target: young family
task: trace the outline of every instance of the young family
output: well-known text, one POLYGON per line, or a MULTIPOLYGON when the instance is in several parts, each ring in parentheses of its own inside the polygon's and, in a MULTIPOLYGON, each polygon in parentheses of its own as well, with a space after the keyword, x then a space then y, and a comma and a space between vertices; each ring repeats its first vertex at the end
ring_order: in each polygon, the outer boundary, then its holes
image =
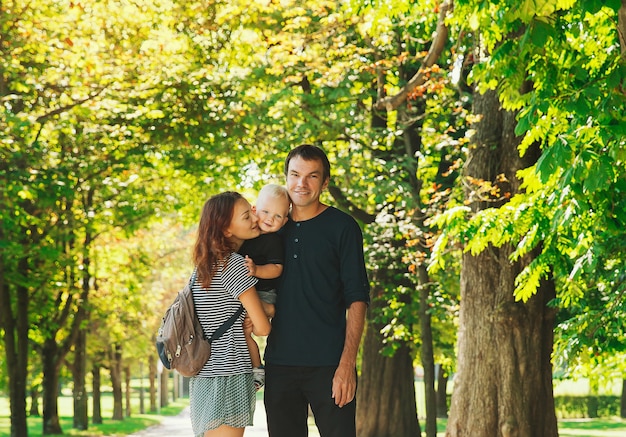
POLYGON ((364 326, 366 309, 369 302, 369 285, 364 262, 362 233, 357 223, 349 215, 320 202, 320 195, 327 188, 330 178, 330 164, 322 148, 303 144, 291 150, 285 161, 286 188, 270 184, 261 190, 254 207, 237 192, 226 192, 210 197, 202 211, 193 256, 198 276, 192 288, 197 312, 205 332, 209 335, 236 311, 241 303, 246 311, 221 338, 213 342, 211 357, 199 374, 190 380, 190 415, 195 436, 242 437, 246 426, 252 425, 257 390, 265 384, 264 400, 270 437, 303 437, 308 435, 307 418, 310 405, 321 437, 355 437, 356 391, 357 387, 356 356, 364 326), (257 345, 252 335, 268 336, 263 367, 257 345))

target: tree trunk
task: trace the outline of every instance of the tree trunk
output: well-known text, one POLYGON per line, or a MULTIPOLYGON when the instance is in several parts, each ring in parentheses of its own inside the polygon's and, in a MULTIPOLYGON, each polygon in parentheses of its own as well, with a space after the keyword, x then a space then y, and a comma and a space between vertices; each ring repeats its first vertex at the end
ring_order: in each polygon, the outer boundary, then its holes
POLYGON ((419 313, 421 332, 421 354, 422 364, 424 371, 424 384, 426 415, 426 437, 436 437, 437 433, 437 404, 435 388, 435 370, 433 344, 433 338, 431 322, 431 316, 429 311, 430 281, 425 265, 421 264, 418 268, 418 272, 420 280, 420 304, 419 313))
POLYGON ((618 33, 622 55, 626 55, 626 0, 621 0, 621 6, 618 12, 618 33))
MULTIPOLYGON (((26 389, 28 354, 28 334, 29 324, 28 319, 29 291, 25 287, 17 286, 13 288, 5 282, 4 261, 0 256, 0 326, 4 334, 3 339, 6 364, 8 376, 11 429, 11 437, 27 436, 26 396, 27 397, 26 389), (13 290, 16 295, 11 295, 13 290), (14 308, 12 302, 16 303, 14 308), (15 314, 12 312, 15 307, 15 314)), ((27 274, 26 260, 21 260, 19 264, 21 273, 27 274)), ((0 229, 0 234, 4 233, 0 229)))
POLYGON ((103 424, 101 402, 101 369, 100 365, 94 365, 92 368, 92 388, 93 396, 92 400, 93 404, 93 415, 92 420, 93 424, 103 424))
MULTIPOLYGON (((424 259, 428 259, 431 251, 423 236, 430 232, 429 227, 425 225, 426 214, 422 199, 422 189, 424 182, 417 177, 418 171, 416 156, 422 149, 422 130, 426 104, 424 100, 419 99, 398 109, 398 130, 402 130, 403 147, 400 162, 404 161, 408 168, 406 175, 407 182, 411 187, 411 193, 415 207, 412 216, 412 221, 419 231, 421 243, 415 250, 422 253, 424 259)), ((426 414, 426 437, 436 437, 437 431, 437 421, 435 383, 433 338, 429 303, 432 283, 424 262, 418 262, 416 266, 416 274, 418 279, 420 335, 421 345, 420 350, 422 365, 424 372, 423 376, 426 414)), ((417 72, 411 71, 407 77, 411 77, 417 72)))
POLYGON ((140 375, 139 398, 139 414, 146 414, 145 407, 145 401, 144 378, 144 364, 142 360, 140 363, 140 375))
POLYGON ((58 395, 59 383, 58 368, 59 364, 58 357, 58 347, 54 338, 48 338, 44 340, 42 351, 43 375, 42 388, 43 386, 43 435, 56 434, 64 434, 60 426, 58 411, 58 395))
MULTIPOLYGON (((88 394, 86 388, 87 362, 87 328, 78 325, 74 349, 74 361, 73 370, 74 388, 73 392, 74 410, 73 427, 82 431, 88 429, 89 424, 88 413, 88 394)), ((86 231, 84 239, 83 254, 83 262, 81 295, 82 301, 76 315, 79 320, 88 320, 88 300, 91 280, 90 271, 91 260, 89 252, 92 240, 92 235, 90 231, 86 231)), ((89 190, 86 200, 85 210, 89 210, 93 202, 93 190, 89 190)))
POLYGON ((32 417, 38 417, 40 416, 39 407, 39 403, 40 391, 38 386, 31 386, 30 393, 31 403, 29 411, 29 416, 32 417))
POLYGON ((122 381, 121 346, 115 345, 111 353, 111 361, 110 372, 113 396, 113 409, 112 420, 123 420, 123 412, 122 389, 122 381))
POLYGON ((159 376, 160 380, 160 393, 159 391, 160 399, 160 407, 166 407, 169 402, 168 387, 169 375, 170 371, 164 368, 159 376))
MULTIPOLYGON (((558 433, 553 399, 551 354, 553 342, 554 311, 547 307, 548 302, 556 295, 553 281, 543 281, 536 294, 525 303, 515 301, 513 294, 517 274, 531 261, 530 256, 514 264, 508 260, 513 248, 489 246, 477 256, 466 252, 462 259, 460 324, 458 342, 458 362, 451 408, 446 433, 447 437, 557 437, 558 433)), ((502 197, 508 191, 515 193, 519 186, 514 172, 529 165, 520 160, 517 150, 518 141, 513 134, 515 123, 514 114, 501 111, 496 92, 488 92, 483 95, 475 95, 474 113, 481 117, 466 166, 466 176, 495 183, 497 175, 504 175, 506 183, 500 186, 502 197)), ((471 191, 466 197, 475 210, 502 205, 496 199, 478 201, 471 191)))
POLYGON ((79 430, 87 430, 89 425, 88 414, 88 396, 85 384, 86 372, 86 356, 87 354, 86 350, 87 334, 85 330, 81 328, 75 346, 74 359, 74 363, 72 367, 74 384, 73 395, 74 408, 73 427, 79 430))
MULTIPOLYGON (((414 384, 406 381, 414 381, 414 373, 410 346, 406 344, 397 349, 392 357, 383 356, 379 351, 384 341, 380 332, 382 325, 372 322, 368 314, 368 321, 364 339, 361 375, 357 392, 357 436, 362 437, 399 437, 420 436, 421 432, 418 420, 414 384)), ((368 312, 375 312, 383 303, 381 299, 374 299, 368 312)))
POLYGON ((149 366, 149 382, 150 412, 152 413, 156 412, 158 408, 157 403, 157 387, 158 383, 157 380, 158 376, 157 371, 156 361, 154 358, 148 360, 149 366))
POLYGON ((125 407, 126 405, 125 413, 125 417, 131 417, 131 384, 130 369, 127 365, 124 369, 125 381, 125 407))
POLYGON ((620 398, 620 404, 619 415, 622 419, 626 419, 626 379, 622 379, 622 395, 620 398))
POLYGON ((442 365, 438 365, 437 384, 437 417, 442 418, 448 418, 447 390, 447 385, 449 377, 448 373, 442 365))
POLYGON ((179 395, 179 382, 180 378, 179 377, 180 375, 176 372, 175 371, 172 375, 172 400, 175 401, 178 399, 179 395))

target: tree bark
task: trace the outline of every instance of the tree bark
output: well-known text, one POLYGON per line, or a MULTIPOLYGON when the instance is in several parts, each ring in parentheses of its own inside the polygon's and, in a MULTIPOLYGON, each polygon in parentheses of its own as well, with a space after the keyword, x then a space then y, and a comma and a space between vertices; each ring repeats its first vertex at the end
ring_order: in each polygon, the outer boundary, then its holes
MULTIPOLYGON (((73 376, 74 382, 73 398, 74 402, 74 413, 73 424, 74 428, 81 430, 87 430, 89 425, 88 410, 88 396, 86 386, 87 364, 87 328, 78 326, 74 352, 73 376)), ((82 301, 77 313, 76 317, 81 320, 87 320, 89 316, 88 305, 88 300, 91 280, 90 271, 91 260, 90 253, 90 248, 92 241, 92 233, 87 229, 84 239, 82 266, 82 301)), ((93 190, 89 190, 85 199, 85 211, 92 207, 93 201, 93 190)))
MULTIPOLYGON (((407 381, 414 381, 413 363, 410 346, 405 344, 398 349, 392 357, 383 356, 379 351, 384 339, 380 333, 383 326, 371 321, 369 314, 364 341, 361 375, 357 392, 357 436, 362 437, 384 437, 421 436, 421 431, 418 420, 414 384, 407 384, 407 381)), ((374 312, 381 307, 384 301, 379 299, 373 300, 368 312, 374 312)))
POLYGON ((426 415, 426 437, 436 437, 437 433, 437 400, 435 388, 435 370, 431 316, 429 312, 430 282, 429 276, 426 270, 426 266, 423 264, 418 267, 418 272, 420 279, 420 307, 419 312, 421 332, 421 354, 422 364, 424 371, 424 384, 426 415))
POLYGON ((58 369, 60 364, 59 355, 59 348, 54 338, 48 338, 44 340, 42 351, 43 375, 43 435, 52 434, 63 434, 59 421, 58 408, 58 392, 59 382, 58 369))
POLYGON ((621 0, 621 6, 618 12, 618 33, 622 55, 626 54, 626 0, 621 0))
POLYGON ((99 364, 97 364, 92 367, 92 391, 93 413, 92 422, 95 424, 103 424, 101 402, 101 368, 99 364))
POLYGON ((622 394, 620 398, 620 402, 619 415, 622 419, 626 419, 626 379, 622 379, 622 394))
POLYGON ((131 417, 131 379, 130 368, 127 366, 124 367, 125 385, 125 417, 131 417))
MULTIPOLYGON (((65 280, 69 287, 66 291, 69 297, 61 297, 66 293, 58 292, 57 301, 57 316, 49 318, 49 325, 43 328, 45 335, 41 352, 43 365, 43 422, 44 434, 62 434, 58 413, 58 393, 59 371, 72 346, 76 344, 81 329, 81 325, 86 316, 86 304, 88 300, 89 289, 88 282, 83 277, 83 287, 77 295, 73 285, 76 281, 76 269, 70 268, 65 271, 65 280), (79 302, 75 311, 74 308, 75 302, 79 302), (63 333, 67 329, 67 335, 63 338, 63 333)), ((65 255, 72 256, 75 249, 75 236, 70 232, 67 240, 63 243, 65 255)))
POLYGON ((85 330, 81 328, 75 346, 74 359, 74 363, 72 367, 74 384, 73 395, 74 409, 73 426, 75 429, 84 430, 88 429, 89 424, 88 415, 88 396, 85 383, 86 373, 87 351, 86 353, 87 334, 85 330))
POLYGON ((448 373, 442 365, 438 365, 437 384, 437 417, 442 418, 447 418, 448 416, 447 389, 447 385, 449 377, 448 373))
MULTIPOLYGON (((514 301, 515 276, 532 260, 530 256, 513 264, 508 260, 513 248, 489 246, 476 256, 466 252, 462 259, 460 324, 458 342, 458 362, 451 408, 446 433, 446 437, 557 437, 558 433, 553 399, 551 354, 553 342, 554 311, 546 306, 555 295, 554 283, 550 280, 542 283, 534 296, 525 303, 514 301)), ((517 151, 518 139, 514 137, 515 115, 501 110, 497 94, 493 92, 475 96, 474 113, 480 117, 466 167, 466 176, 495 183, 498 175, 504 175, 504 182, 500 187, 502 198, 494 199, 480 198, 476 191, 467 191, 466 197, 474 211, 490 207, 499 207, 505 191, 514 193, 520 187, 514 172, 529 165, 520 159, 517 151)), ((529 155, 526 159, 537 159, 529 155)))
POLYGON ((169 375, 170 371, 164 368, 159 377, 160 377, 160 407, 166 407, 169 402, 168 387, 169 375))
MULTIPOLYGON (((26 436, 27 432, 26 398, 27 396, 26 389, 28 353, 28 329, 29 325, 28 318, 29 292, 26 287, 18 286, 12 287, 5 281, 4 260, 0 256, 0 326, 4 333, 3 339, 8 377, 11 427, 11 437, 26 436), (17 303, 13 307, 12 302, 17 303)), ((27 262, 24 258, 18 262, 20 272, 26 276, 28 275, 27 262)), ((0 230, 0 236, 4 232, 0 230)))
POLYGON ((149 388, 150 408, 150 412, 153 413, 158 410, 157 401, 157 382, 158 374, 155 359, 148 360, 149 366, 149 388))
POLYGON ((111 352, 111 361, 110 372, 113 396, 113 409, 112 420, 123 420, 123 411, 122 388, 122 365, 121 361, 122 359, 121 346, 115 344, 111 352))
POLYGON ((144 378, 144 363, 145 362, 141 361, 139 366, 140 368, 140 375, 139 398, 139 414, 146 414, 145 407, 145 401, 144 378))
POLYGON ((39 407, 39 403, 40 391, 38 386, 37 386, 32 385, 30 390, 31 406, 30 404, 29 415, 31 417, 38 417, 40 416, 39 407))
POLYGON ((175 401, 178 399, 179 395, 179 385, 180 375, 176 372, 175 371, 172 375, 172 400, 175 401))

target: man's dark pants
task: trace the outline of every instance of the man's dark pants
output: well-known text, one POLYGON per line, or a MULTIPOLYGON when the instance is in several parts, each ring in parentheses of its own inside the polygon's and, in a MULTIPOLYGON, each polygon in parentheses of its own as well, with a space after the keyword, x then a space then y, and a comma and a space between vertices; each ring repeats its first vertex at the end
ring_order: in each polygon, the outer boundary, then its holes
POLYGON ((306 437, 308 433, 307 419, 309 403, 321 437, 356 437, 355 415, 356 409, 356 398, 341 408, 336 405, 332 396, 332 380, 337 367, 302 367, 266 365, 266 381, 264 398, 269 432, 270 437, 306 437))

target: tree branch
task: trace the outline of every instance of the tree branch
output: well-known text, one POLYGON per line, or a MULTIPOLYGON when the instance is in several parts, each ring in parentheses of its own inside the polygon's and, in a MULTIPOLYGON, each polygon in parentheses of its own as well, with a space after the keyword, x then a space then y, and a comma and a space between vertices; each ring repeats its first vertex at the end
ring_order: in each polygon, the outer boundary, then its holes
POLYGON ((348 211, 351 216, 357 220, 362 222, 366 224, 370 224, 375 220, 376 216, 373 214, 371 214, 366 211, 359 208, 347 199, 340 188, 334 185, 328 184, 328 190, 331 195, 335 200, 340 208, 348 211))
POLYGON ((48 119, 55 116, 68 111, 75 107, 83 104, 96 97, 102 93, 106 88, 102 88, 95 93, 83 99, 75 101, 70 104, 59 107, 47 113, 40 116, 36 119, 36 122, 41 123, 45 122, 48 119))
POLYGON ((418 71, 397 94, 390 96, 378 101, 373 107, 377 110, 385 110, 390 111, 395 109, 401 105, 406 100, 408 95, 418 86, 423 84, 426 81, 424 71, 433 66, 443 51, 448 37, 448 29, 445 23, 446 16, 453 6, 452 0, 444 0, 440 5, 440 9, 436 32, 434 39, 428 53, 424 59, 422 66, 418 71))
POLYGON ((621 48, 622 52, 622 57, 626 56, 626 0, 622 0, 622 5, 617 13, 617 33, 619 36, 619 44, 621 48))

